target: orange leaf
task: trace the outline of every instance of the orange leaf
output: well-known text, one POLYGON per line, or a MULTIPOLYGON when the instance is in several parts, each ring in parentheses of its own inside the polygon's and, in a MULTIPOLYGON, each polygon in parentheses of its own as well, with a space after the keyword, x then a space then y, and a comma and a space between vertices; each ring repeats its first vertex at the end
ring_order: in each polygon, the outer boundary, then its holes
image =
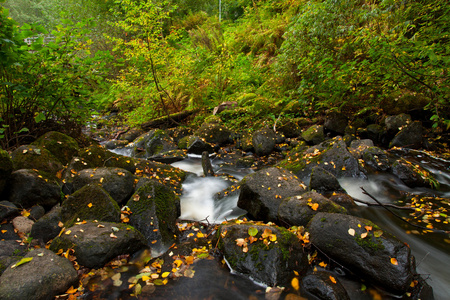
POLYGON ((247 244, 246 240, 242 238, 239 238, 235 240, 237 245, 237 246, 242 247, 242 246, 246 246, 247 244))
POLYGON ((298 291, 299 289, 299 281, 297 277, 294 277, 291 281, 291 285, 294 289, 298 291))
POLYGON ((322 261, 322 262, 319 263, 319 266, 323 267, 324 269, 327 265, 327 263, 326 263, 322 261))
POLYGON ((398 265, 398 262, 396 258, 391 258, 390 261, 393 265, 398 265))
POLYGON ((66 294, 72 294, 77 292, 79 290, 73 287, 72 285, 66 292, 66 294))
POLYGON ((332 282, 335 284, 336 284, 336 279, 332 276, 330 274, 329 278, 331 281, 332 282))
POLYGON ((90 208, 93 206, 92 202, 91 204, 90 202, 87 206, 90 208))

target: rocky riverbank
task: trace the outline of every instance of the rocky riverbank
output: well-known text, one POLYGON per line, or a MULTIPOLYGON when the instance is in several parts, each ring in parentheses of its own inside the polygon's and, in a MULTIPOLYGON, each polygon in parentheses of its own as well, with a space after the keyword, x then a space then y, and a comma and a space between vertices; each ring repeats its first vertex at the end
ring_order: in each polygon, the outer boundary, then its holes
MULTIPOLYGON (((149 297, 162 285, 182 277, 193 278, 197 261, 223 258, 232 269, 269 287, 284 287, 283 293, 268 289, 267 293, 277 297, 293 295, 323 299, 353 299, 367 297, 365 289, 351 290, 351 286, 363 286, 382 291, 382 295, 418 299, 433 299, 432 289, 416 271, 415 261, 408 246, 370 221, 351 215, 356 204, 340 185, 338 177, 365 178, 369 172, 389 172, 410 187, 436 187, 437 183, 429 171, 400 158, 393 159, 391 152, 401 148, 421 148, 429 143, 424 137, 425 130, 420 123, 405 115, 388 117, 383 125, 360 127, 351 126, 344 115, 331 113, 322 125, 301 126, 297 123, 283 124, 276 132, 270 128, 264 128, 246 136, 239 135, 217 121, 206 123, 196 130, 188 128, 156 129, 145 132, 131 130, 121 135, 119 139, 81 149, 74 139, 57 132, 49 132, 31 144, 22 146, 10 153, 0 150, 0 217, 1 222, 0 243, 0 299, 47 299, 66 293, 66 298, 95 292, 91 279, 97 276, 111 281, 121 297, 149 297), (180 196, 187 173, 168 164, 187 158, 187 154, 201 154, 206 151, 237 167, 252 167, 256 171, 216 196, 218 200, 239 192, 238 206, 248 212, 247 216, 218 225, 180 222, 180 196), (123 280, 120 269, 124 266, 137 268, 136 276, 123 280), (337 266, 344 271, 345 278, 336 273, 337 266), (129 156, 112 153, 113 148, 129 156)), ((99 293, 107 299, 108 290, 99 293)))

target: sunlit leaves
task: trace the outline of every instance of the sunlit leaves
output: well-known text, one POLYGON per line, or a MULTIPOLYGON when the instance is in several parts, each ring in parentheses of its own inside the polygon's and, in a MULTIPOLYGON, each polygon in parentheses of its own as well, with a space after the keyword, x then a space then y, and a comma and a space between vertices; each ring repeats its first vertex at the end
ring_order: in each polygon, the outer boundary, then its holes
POLYGON ((19 266, 29 262, 34 258, 32 257, 25 257, 23 258, 18 262, 12 265, 11 268, 13 269, 19 266))

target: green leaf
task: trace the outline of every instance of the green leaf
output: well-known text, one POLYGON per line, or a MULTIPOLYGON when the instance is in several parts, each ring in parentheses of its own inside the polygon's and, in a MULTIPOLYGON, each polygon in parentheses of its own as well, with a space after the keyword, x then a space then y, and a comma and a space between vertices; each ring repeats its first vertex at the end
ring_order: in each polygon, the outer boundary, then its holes
POLYGON ((38 123, 46 119, 45 115, 42 112, 36 115, 35 116, 34 118, 36 123, 38 123))
POLYGON ((30 262, 33 258, 34 257, 26 257, 24 258, 23 258, 17 263, 12 266, 11 267, 11 268, 15 268, 26 263, 30 262))
POLYGON ((248 229, 248 233, 249 235, 254 237, 258 232, 258 229, 253 227, 251 227, 248 229))

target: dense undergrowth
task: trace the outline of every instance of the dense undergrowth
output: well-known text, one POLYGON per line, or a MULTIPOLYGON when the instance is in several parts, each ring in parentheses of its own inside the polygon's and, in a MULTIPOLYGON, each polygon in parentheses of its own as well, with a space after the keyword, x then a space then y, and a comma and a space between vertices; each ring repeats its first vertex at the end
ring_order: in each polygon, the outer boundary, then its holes
POLYGON ((56 1, 58 5, 50 6, 54 0, 40 2, 42 7, 55 7, 46 16, 38 13, 44 10, 34 7, 34 13, 25 4, 26 0, 14 1, 16 9, 11 9, 12 19, 4 7, 14 7, 11 0, 3 4, 0 17, 0 143, 4 149, 25 142, 48 124, 84 123, 94 111, 117 110, 127 123, 136 126, 153 118, 189 109, 198 109, 199 113, 189 121, 198 125, 211 113, 212 108, 224 101, 238 101, 239 109, 224 114, 222 118, 230 127, 255 128, 268 124, 273 125, 279 117, 313 117, 331 109, 356 114, 371 111, 382 115, 424 109, 436 131, 449 131, 449 6, 442 0, 223 0, 219 17, 218 1, 166 0, 165 1, 108 0, 90 2, 73 0, 56 1), (23 41, 28 37, 41 36, 29 45, 23 41), (26 21, 37 21, 31 26, 26 21))

